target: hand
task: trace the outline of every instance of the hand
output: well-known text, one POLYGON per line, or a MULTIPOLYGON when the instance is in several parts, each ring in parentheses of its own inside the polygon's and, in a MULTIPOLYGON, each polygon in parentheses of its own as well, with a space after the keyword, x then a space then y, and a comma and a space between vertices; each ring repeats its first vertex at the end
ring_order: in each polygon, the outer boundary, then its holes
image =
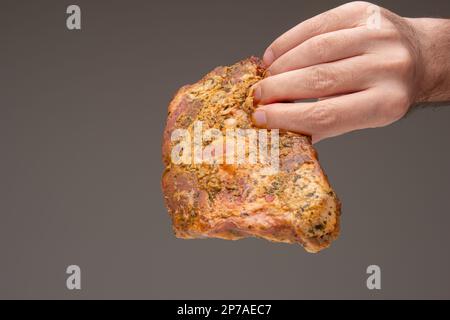
POLYGON ((268 128, 277 128, 312 135, 313 142, 359 129, 385 126, 403 117, 413 103, 425 101, 442 101, 450 98, 450 20, 436 19, 411 19, 403 18, 387 10, 366 2, 352 2, 316 16, 299 24, 275 40, 267 49, 263 59, 268 68, 268 77, 254 86, 254 100, 258 107, 253 115, 255 125, 268 128), (315 102, 294 102, 303 99, 319 99, 315 102))

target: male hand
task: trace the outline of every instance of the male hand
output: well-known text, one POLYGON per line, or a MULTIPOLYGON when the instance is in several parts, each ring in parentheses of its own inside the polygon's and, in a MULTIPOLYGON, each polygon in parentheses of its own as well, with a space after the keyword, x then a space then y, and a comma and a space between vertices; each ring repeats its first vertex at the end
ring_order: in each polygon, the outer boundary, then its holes
POLYGON ((254 99, 258 107, 253 115, 253 121, 258 127, 277 128, 312 135, 313 142, 359 129, 385 126, 403 117, 413 103, 429 101, 444 101, 450 99, 450 20, 440 19, 413 19, 403 18, 387 10, 366 2, 352 2, 318 15, 299 24, 279 37, 267 48, 263 59, 268 68, 268 77, 254 86, 254 99), (319 99, 315 102, 297 102, 303 99, 319 99))

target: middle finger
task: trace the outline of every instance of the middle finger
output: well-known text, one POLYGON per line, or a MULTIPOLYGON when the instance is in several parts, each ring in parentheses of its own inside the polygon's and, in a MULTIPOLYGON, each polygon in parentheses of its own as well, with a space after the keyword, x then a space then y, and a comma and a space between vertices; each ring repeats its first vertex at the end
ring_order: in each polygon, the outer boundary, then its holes
POLYGON ((330 63, 322 64, 283 73, 266 78, 262 80, 254 86, 254 100, 255 104, 265 104, 283 101, 292 101, 304 99, 329 97, 329 96, 364 90, 371 86, 373 79, 370 75, 370 67, 371 61, 369 56, 362 55, 330 63))

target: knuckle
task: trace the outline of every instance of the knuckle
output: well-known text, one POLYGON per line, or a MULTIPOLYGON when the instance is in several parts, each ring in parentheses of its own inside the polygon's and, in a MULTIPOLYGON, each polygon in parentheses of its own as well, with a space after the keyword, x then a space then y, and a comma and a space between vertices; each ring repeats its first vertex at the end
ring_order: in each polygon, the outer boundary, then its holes
POLYGON ((283 55, 278 59, 274 61, 272 65, 268 68, 268 75, 274 75, 278 74, 292 70, 295 65, 295 60, 291 58, 291 56, 288 52, 288 54, 283 55))
POLYGON ((391 115, 392 119, 397 120, 398 120, 404 116, 409 108, 410 104, 410 100, 409 95, 405 92, 403 92, 398 94, 396 98, 394 99, 392 104, 391 107, 391 115))
POLYGON ((365 13, 368 7, 373 6, 373 4, 369 2, 363 1, 353 1, 348 3, 343 5, 343 6, 347 6, 349 8, 353 10, 357 13, 361 13, 359 14, 365 13))
POLYGON ((273 104, 265 106, 261 108, 265 111, 266 119, 266 128, 269 129, 283 129, 290 128, 292 118, 283 116, 285 113, 281 111, 280 104, 276 103, 273 104))
POLYGON ((310 74, 307 78, 306 84, 308 89, 311 89, 317 91, 322 91, 332 89, 336 84, 337 79, 335 74, 328 65, 328 67, 319 66, 317 67, 312 67, 310 73, 310 74))
POLYGON ((331 26, 336 25, 340 23, 341 19, 340 15, 335 11, 331 10, 324 13, 323 14, 323 22, 325 22, 321 25, 325 27, 327 26, 331 26))
POLYGON ((271 51, 275 58, 276 57, 280 57, 281 53, 283 50, 283 40, 281 37, 277 39, 272 43, 270 45, 267 49, 267 50, 271 50, 271 51))
POLYGON ((305 26, 306 28, 306 25, 308 30, 317 32, 317 34, 319 34, 323 33, 326 28, 326 26, 328 23, 325 18, 321 19, 312 19, 305 22, 305 26))
POLYGON ((279 58, 278 60, 276 60, 271 64, 269 68, 267 68, 267 76, 272 76, 281 73, 282 71, 280 60, 279 58))
POLYGON ((405 48, 399 53, 400 67, 406 71, 410 70, 413 67, 414 63, 414 59, 413 55, 411 51, 405 48))
POLYGON ((259 97, 257 98, 259 103, 265 103, 265 102, 267 99, 267 94, 269 90, 270 92, 270 83, 271 79, 269 76, 268 78, 262 79, 257 85, 257 86, 259 97))
POLYGON ((395 28, 391 27, 389 28, 384 28, 382 31, 378 33, 381 39, 391 40, 396 41, 396 40, 400 40, 401 36, 400 32, 395 28))
POLYGON ((392 105, 389 109, 385 118, 384 119, 383 123, 382 121, 382 126, 385 126, 397 121, 401 119, 406 113, 406 111, 398 106, 399 105, 392 105))
POLYGON ((372 3, 365 1, 353 1, 348 4, 355 7, 365 7, 369 5, 372 5, 372 3))
POLYGON ((279 56, 278 55, 281 50, 281 46, 280 42, 282 42, 281 40, 277 40, 272 44, 271 44, 269 48, 275 56, 279 56))
POLYGON ((332 112, 330 108, 323 104, 319 104, 313 105, 310 116, 310 120, 316 129, 316 131, 323 132, 327 132, 335 124, 337 119, 336 115, 332 112))
POLYGON ((310 46, 309 50, 314 53, 314 54, 320 61, 324 61, 326 58, 327 53, 330 49, 331 43, 330 39, 329 39, 325 37, 319 37, 316 39, 311 41, 309 45, 310 46))
POLYGON ((406 48, 402 48, 398 50, 397 50, 390 62, 390 67, 397 72, 398 72, 403 75, 407 75, 408 74, 413 70, 414 66, 414 59, 413 55, 410 50, 406 48))
POLYGON ((410 104, 410 100, 408 94, 400 90, 395 93, 391 92, 391 98, 389 103, 379 106, 383 109, 381 112, 382 116, 380 118, 380 126, 388 125, 396 121, 401 119, 407 112, 409 108, 410 104))
POLYGON ((341 20, 340 16, 334 11, 332 9, 331 11, 327 11, 322 13, 315 17, 305 22, 307 27, 308 27, 308 30, 317 34, 321 34, 326 33, 326 32, 329 28, 329 26, 338 25, 341 20))
POLYGON ((268 77, 258 82, 259 92, 259 104, 264 105, 271 103, 283 97, 284 91, 284 86, 280 84, 280 80, 275 77, 268 77))

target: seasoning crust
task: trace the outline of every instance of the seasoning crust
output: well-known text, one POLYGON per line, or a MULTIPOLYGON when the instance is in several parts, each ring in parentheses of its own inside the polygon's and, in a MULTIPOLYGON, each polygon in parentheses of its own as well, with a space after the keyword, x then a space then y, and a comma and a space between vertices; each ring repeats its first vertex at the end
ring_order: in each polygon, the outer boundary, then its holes
MULTIPOLYGON (((185 129, 193 136, 195 121, 201 121, 204 129, 219 129, 225 138, 227 129, 252 129, 251 115, 254 111, 251 87, 265 76, 265 70, 260 59, 252 57, 230 66, 216 68, 195 84, 184 86, 178 91, 169 106, 166 127, 164 131, 162 151, 165 169, 162 178, 162 187, 166 206, 171 217, 174 233, 179 238, 187 239, 212 237, 230 240, 235 240, 247 237, 257 237, 276 242, 295 243, 302 245, 308 252, 317 252, 329 246, 339 233, 340 203, 319 164, 317 154, 312 145, 310 137, 288 132, 279 132, 279 169, 276 173, 270 172, 265 164, 257 163, 228 164, 224 163, 206 164, 202 163, 174 164, 171 160, 171 154, 175 143, 170 140, 174 129, 185 129)), ((225 144, 224 140, 216 139, 214 143, 225 144)), ((246 149, 245 153, 247 157, 250 151, 246 149)), ((248 137, 244 136, 245 141, 249 143, 248 137)))

